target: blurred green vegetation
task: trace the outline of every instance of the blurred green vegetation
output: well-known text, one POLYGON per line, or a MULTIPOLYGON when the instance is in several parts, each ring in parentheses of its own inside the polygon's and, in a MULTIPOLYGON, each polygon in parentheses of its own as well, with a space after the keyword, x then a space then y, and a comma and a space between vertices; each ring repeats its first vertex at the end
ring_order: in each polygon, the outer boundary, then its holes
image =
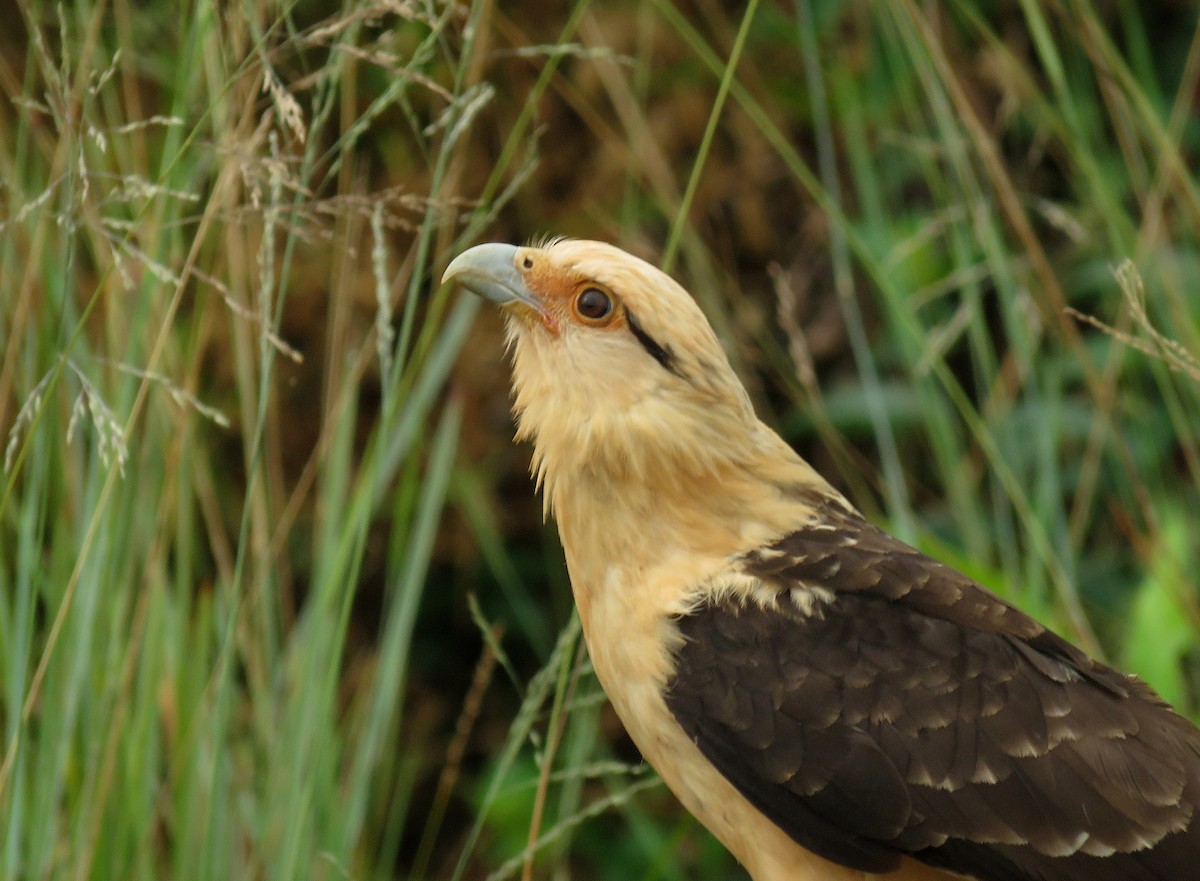
POLYGON ((528 451, 512 445, 498 317, 433 281, 466 244, 552 233, 608 239, 672 268, 706 308, 763 415, 876 521, 1004 594, 1084 647, 1144 675, 1187 714, 1200 710, 1197 518, 1200 513, 1200 21, 1193 3, 1119 0, 694 3, 166 2, 20 0, 0 12, 0 724, 0 878, 559 878, 740 878, 740 871, 641 765, 587 671, 556 539, 527 478, 528 451))

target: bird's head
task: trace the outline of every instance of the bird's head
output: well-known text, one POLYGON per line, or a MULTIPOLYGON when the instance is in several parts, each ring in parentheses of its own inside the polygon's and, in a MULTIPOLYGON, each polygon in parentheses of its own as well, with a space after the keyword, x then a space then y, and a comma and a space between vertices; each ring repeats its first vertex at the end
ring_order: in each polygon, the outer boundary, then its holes
POLYGON ((744 390, 706 318, 691 296, 673 279, 650 264, 606 243, 576 240, 556 240, 542 246, 479 245, 459 255, 448 265, 442 281, 454 280, 475 293, 500 305, 506 314, 509 342, 513 351, 515 404, 520 436, 535 441, 535 468, 551 497, 557 484, 585 475, 609 481, 679 480, 689 473, 710 475, 760 443, 760 426, 744 390))

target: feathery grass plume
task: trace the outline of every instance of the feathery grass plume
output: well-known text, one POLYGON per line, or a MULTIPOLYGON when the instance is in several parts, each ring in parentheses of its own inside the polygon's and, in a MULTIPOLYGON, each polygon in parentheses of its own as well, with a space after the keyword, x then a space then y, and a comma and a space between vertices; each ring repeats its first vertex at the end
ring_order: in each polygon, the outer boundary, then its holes
POLYGON ((24 73, 0 69, 3 225, 0 246, 0 414, 6 458, 0 501, 0 815, 6 818, 0 877, 102 877, 195 879, 336 874, 387 875, 419 818, 411 757, 394 744, 422 736, 403 705, 415 628, 453 470, 463 410, 437 401, 473 310, 446 303, 415 321, 416 290, 427 291, 435 242, 471 215, 503 207, 447 177, 481 117, 464 119, 455 144, 425 126, 462 101, 476 57, 461 7, 420 8, 404 3, 361 4, 301 21, 288 10, 231 6, 219 16, 167 5, 35 3, 0 15, 3 57, 29 59, 24 73), (356 236, 368 225, 402 255, 385 284, 406 290, 412 350, 404 360, 380 358, 389 403, 382 415, 367 409, 379 389, 369 359, 395 345, 357 296, 356 236), (368 634, 352 613, 357 587, 377 583, 380 611, 368 634), (386 138, 406 160, 396 176, 373 149, 386 138), (7 45, 23 35, 28 52, 7 45))

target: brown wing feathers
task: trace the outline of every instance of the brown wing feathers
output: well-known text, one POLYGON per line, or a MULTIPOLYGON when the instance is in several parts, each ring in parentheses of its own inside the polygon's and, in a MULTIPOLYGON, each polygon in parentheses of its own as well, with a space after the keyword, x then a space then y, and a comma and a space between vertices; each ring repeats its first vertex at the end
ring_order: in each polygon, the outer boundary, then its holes
POLYGON ((684 640, 667 694, 668 706, 701 750, 747 798, 802 845, 836 862, 876 873, 894 867, 901 853, 988 881, 1143 881, 1200 878, 1200 844, 1193 807, 1200 801, 1200 735, 1141 682, 1099 664, 964 577, 876 530, 846 509, 829 502, 826 519, 744 559, 744 571, 778 590, 777 602, 715 600, 676 620, 684 640), (789 590, 816 584, 834 593, 832 599, 807 610, 790 601, 789 590))

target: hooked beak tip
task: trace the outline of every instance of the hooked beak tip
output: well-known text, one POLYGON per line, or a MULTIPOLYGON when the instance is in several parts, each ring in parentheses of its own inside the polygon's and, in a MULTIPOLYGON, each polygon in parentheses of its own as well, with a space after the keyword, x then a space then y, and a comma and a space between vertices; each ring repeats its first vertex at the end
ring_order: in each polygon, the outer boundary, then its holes
POLYGON ((458 255, 447 266, 442 277, 442 283, 456 280, 472 292, 503 305, 515 297, 518 292, 526 287, 515 266, 517 248, 511 245, 496 243, 488 243, 475 246, 458 255))
POLYGON ((502 307, 521 304, 535 312, 549 329, 557 327, 552 315, 527 285, 524 276, 517 267, 518 248, 509 244, 497 243, 488 243, 475 246, 458 255, 447 266, 442 277, 442 284, 455 280, 469 291, 502 307))

